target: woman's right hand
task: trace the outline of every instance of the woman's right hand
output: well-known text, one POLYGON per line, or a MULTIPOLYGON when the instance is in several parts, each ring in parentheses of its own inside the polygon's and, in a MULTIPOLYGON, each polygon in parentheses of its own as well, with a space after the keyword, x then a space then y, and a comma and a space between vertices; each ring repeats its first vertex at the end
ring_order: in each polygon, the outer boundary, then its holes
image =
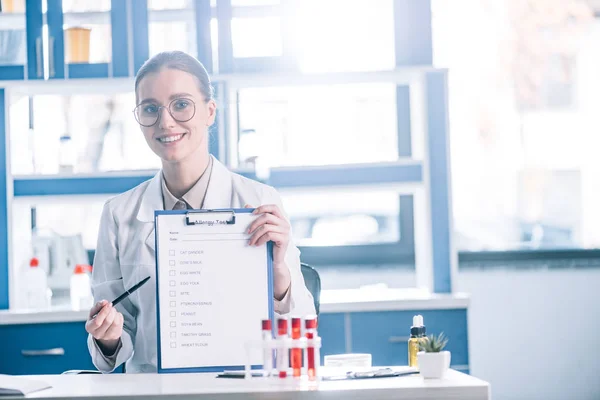
POLYGON ((94 337, 105 355, 112 355, 116 351, 123 331, 123 323, 124 319, 122 314, 115 309, 109 301, 103 300, 94 305, 91 309, 86 324, 86 331, 94 337))

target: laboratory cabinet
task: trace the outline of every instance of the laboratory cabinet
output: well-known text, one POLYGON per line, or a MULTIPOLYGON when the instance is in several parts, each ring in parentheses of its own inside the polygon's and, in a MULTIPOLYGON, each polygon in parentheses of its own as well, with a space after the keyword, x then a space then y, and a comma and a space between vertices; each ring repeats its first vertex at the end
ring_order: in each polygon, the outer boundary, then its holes
POLYGON ((372 363, 377 366, 394 365, 408 365, 408 349, 407 344, 410 334, 413 316, 418 313, 423 316, 428 334, 438 334, 443 332, 449 339, 446 349, 451 352, 451 367, 468 373, 469 365, 467 320, 467 308, 464 309, 396 311, 380 311, 337 313, 322 313, 319 317, 319 333, 323 341, 323 345, 321 353, 322 358, 329 354, 354 353, 368 353, 372 355, 372 363))
MULTIPOLYGON (((396 311, 382 311, 321 313, 319 317, 319 334, 322 338, 321 361, 323 363, 325 355, 349 353, 368 353, 372 355, 373 366, 396 365, 407 365, 408 359, 407 344, 412 318, 416 314, 422 314, 428 333, 438 334, 443 331, 449 338, 447 348, 452 354, 451 364, 453 368, 469 373, 468 337, 467 330, 467 309, 396 311)), ((74 369, 95 370, 88 352, 84 321, 68 322, 0 325, 0 341, 4 347, 0 361, 0 374, 55 374, 74 369)))
POLYGON ((2 348, 2 355, 0 359, 0 374, 24 375, 29 374, 59 374, 68 370, 79 369, 86 370, 95 369, 87 348, 87 334, 84 320, 74 322, 12 324, 0 325, 0 341, 2 348))

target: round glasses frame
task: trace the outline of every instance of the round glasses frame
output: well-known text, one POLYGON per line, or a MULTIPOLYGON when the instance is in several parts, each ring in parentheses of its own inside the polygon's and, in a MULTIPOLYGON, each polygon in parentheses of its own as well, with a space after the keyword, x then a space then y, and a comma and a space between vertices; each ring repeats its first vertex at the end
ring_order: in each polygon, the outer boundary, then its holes
POLYGON ((176 98, 171 101, 167 106, 158 106, 158 109, 156 113, 156 117, 153 123, 149 124, 145 124, 141 122, 138 113, 141 108, 152 103, 143 103, 136 106, 133 111, 134 116, 139 125, 146 127, 150 127, 155 125, 160 119, 162 115, 161 109, 166 109, 167 111, 174 120, 178 122, 186 122, 192 119, 195 115, 196 109, 194 101, 188 98, 176 98), (182 119, 175 116, 176 112, 171 111, 172 105, 179 101, 185 101, 189 103, 193 108, 191 116, 188 118, 184 118, 182 119))

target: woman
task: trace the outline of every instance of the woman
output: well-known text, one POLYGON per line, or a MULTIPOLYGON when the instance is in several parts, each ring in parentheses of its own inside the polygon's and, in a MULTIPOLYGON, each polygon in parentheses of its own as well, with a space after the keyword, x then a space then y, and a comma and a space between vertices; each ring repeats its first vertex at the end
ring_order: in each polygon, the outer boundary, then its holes
MULTIPOLYGON (((283 211, 280 197, 273 188, 232 173, 208 153, 209 128, 215 121, 216 107, 210 82, 206 69, 194 58, 182 52, 167 52, 156 55, 146 62, 138 72, 135 83, 136 103, 134 113, 149 146, 162 159, 162 170, 152 179, 108 201, 103 208, 92 279, 92 288, 97 304, 92 308, 85 328, 89 334, 88 345, 95 366, 101 371, 109 372, 126 361, 126 372, 153 372, 157 370, 156 337, 156 305, 154 211, 160 209, 236 208, 258 206, 255 213, 261 214, 250 227, 251 237, 248 244, 259 246, 269 241, 273 241, 273 288, 275 312, 282 315, 290 314, 299 316, 315 313, 313 299, 306 287, 300 270, 299 251, 291 242, 290 226, 283 211), (109 302, 148 275, 153 276, 149 282, 114 308, 109 302)), ((243 302, 232 293, 233 301, 243 302)))

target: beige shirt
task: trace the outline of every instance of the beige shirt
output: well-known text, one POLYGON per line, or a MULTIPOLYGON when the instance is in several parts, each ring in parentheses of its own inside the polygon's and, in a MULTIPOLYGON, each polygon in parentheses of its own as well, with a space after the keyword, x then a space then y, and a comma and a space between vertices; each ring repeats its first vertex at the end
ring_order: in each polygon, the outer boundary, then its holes
POLYGON ((163 200, 163 205, 165 210, 197 209, 201 209, 202 208, 210 180, 212 170, 213 158, 209 156, 209 162, 207 168, 196 183, 180 199, 174 196, 168 189, 163 175, 161 172, 161 181, 163 200))

